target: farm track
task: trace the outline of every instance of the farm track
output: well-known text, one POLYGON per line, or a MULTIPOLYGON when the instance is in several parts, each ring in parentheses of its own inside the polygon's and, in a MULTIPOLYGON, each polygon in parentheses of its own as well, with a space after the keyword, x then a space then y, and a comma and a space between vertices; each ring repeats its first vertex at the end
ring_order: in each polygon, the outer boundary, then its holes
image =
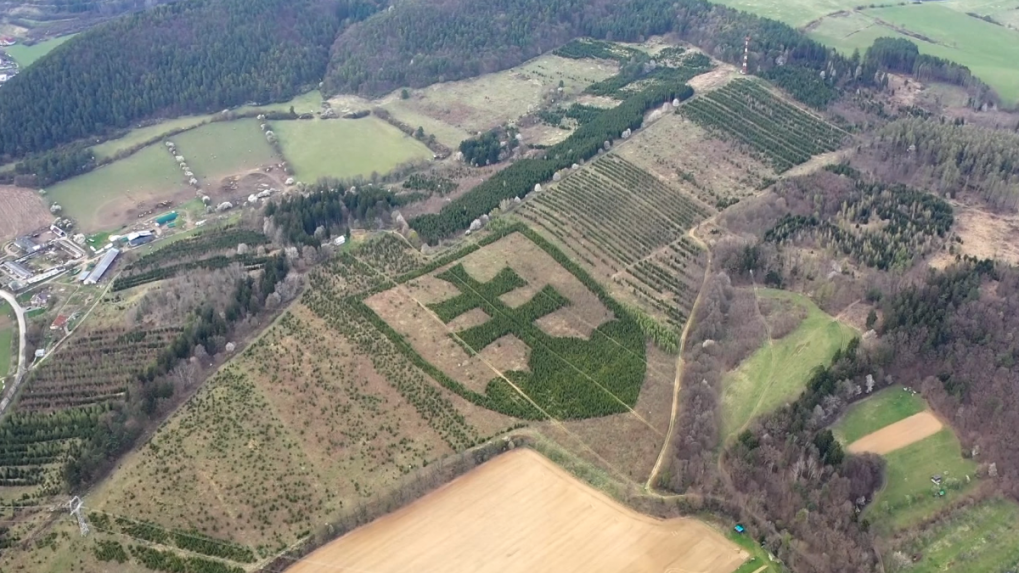
MULTIPOLYGON (((684 365, 683 354, 685 350, 689 331, 691 327, 703 294, 710 272, 712 260, 710 248, 695 234, 699 225, 690 229, 687 235, 707 252, 707 262, 705 266, 703 280, 681 335, 680 344, 677 360, 677 368, 674 382, 672 406, 669 425, 662 447, 646 483, 644 489, 648 491, 653 491, 662 464, 671 444, 671 439, 674 433, 675 423, 678 416, 678 403, 684 365)), ((712 220, 708 218, 705 222, 712 220)))
POLYGON ((26 358, 25 354, 26 346, 26 337, 27 327, 24 310, 18 303, 14 295, 8 291, 0 290, 0 297, 7 301, 12 307, 16 315, 18 324, 19 338, 18 365, 14 381, 4 398, 0 402, 0 416, 2 416, 10 405, 19 388, 25 377, 26 369, 26 358))

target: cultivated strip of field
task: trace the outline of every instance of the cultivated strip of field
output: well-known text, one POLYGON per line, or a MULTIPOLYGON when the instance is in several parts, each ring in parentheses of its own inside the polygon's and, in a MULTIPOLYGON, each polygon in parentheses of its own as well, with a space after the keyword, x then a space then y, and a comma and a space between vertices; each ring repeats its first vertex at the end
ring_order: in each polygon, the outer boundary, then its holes
POLYGON ((325 573, 338 570, 371 571, 375 573, 417 571, 528 573, 539 571, 668 571, 732 573, 748 555, 707 525, 689 519, 655 520, 624 507, 580 481, 534 451, 522 449, 506 453, 410 505, 334 541, 288 569, 290 573, 325 573))
POLYGON ((690 119, 722 137, 743 143, 760 156, 767 159, 779 173, 805 162, 815 155, 836 150, 847 136, 846 132, 818 117, 780 99, 758 82, 751 80, 736 80, 701 97, 695 98, 681 107, 680 112, 690 119))
POLYGON ((621 285, 649 311, 664 318, 678 329, 685 323, 703 276, 706 252, 685 234, 710 213, 699 202, 661 182, 657 178, 615 154, 609 154, 572 173, 546 191, 534 195, 519 212, 521 216, 552 237, 604 279, 610 278, 621 285))
POLYGON ((886 454, 894 451, 933 435, 942 429, 942 424, 933 413, 928 411, 918 413, 878 430, 851 443, 847 448, 848 452, 858 454, 863 453, 886 454))

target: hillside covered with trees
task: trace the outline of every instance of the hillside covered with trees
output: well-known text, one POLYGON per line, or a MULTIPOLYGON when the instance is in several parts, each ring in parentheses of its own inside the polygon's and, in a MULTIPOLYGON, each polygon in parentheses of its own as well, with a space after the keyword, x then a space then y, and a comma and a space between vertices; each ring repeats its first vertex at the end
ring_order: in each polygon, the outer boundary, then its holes
POLYGON ((126 126, 148 117, 213 111, 252 101, 284 100, 317 83, 325 72, 329 44, 350 7, 331 0, 187 0, 118 19, 77 36, 6 84, 0 101, 0 156, 16 157, 126 126))

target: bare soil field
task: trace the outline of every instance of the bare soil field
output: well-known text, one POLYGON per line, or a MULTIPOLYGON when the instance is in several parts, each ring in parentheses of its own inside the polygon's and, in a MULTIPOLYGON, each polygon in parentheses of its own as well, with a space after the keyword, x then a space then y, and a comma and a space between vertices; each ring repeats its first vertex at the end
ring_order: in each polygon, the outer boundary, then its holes
POLYGON ((732 573, 748 555, 710 527, 693 519, 658 520, 632 511, 580 481, 534 451, 521 449, 502 455, 410 505, 330 543, 288 569, 289 573, 325 573, 338 570, 384 572, 431 571, 485 573, 593 571, 632 572, 664 571, 677 572, 732 573))
POLYGON ((26 233, 47 225, 54 218, 50 213, 43 198, 36 192, 30 189, 11 186, 0 186, 0 241, 9 240, 19 234, 26 233))
POLYGON ((687 84, 697 92, 708 91, 723 86, 732 79, 739 76, 739 70, 734 66, 720 62, 716 62, 716 69, 690 79, 687 84))
POLYGON ((883 455, 894 451, 933 435, 942 429, 942 423, 929 410, 915 414, 863 437, 850 444, 847 449, 852 453, 871 453, 883 455))

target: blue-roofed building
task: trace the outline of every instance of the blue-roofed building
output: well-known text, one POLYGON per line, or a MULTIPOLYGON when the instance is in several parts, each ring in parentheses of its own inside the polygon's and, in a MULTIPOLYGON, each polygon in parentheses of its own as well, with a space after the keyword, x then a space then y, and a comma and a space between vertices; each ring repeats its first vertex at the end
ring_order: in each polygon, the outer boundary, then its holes
POLYGON ((114 248, 110 248, 103 256, 84 281, 84 284, 89 285, 93 285, 98 282, 109 268, 120 253, 118 249, 114 248))

